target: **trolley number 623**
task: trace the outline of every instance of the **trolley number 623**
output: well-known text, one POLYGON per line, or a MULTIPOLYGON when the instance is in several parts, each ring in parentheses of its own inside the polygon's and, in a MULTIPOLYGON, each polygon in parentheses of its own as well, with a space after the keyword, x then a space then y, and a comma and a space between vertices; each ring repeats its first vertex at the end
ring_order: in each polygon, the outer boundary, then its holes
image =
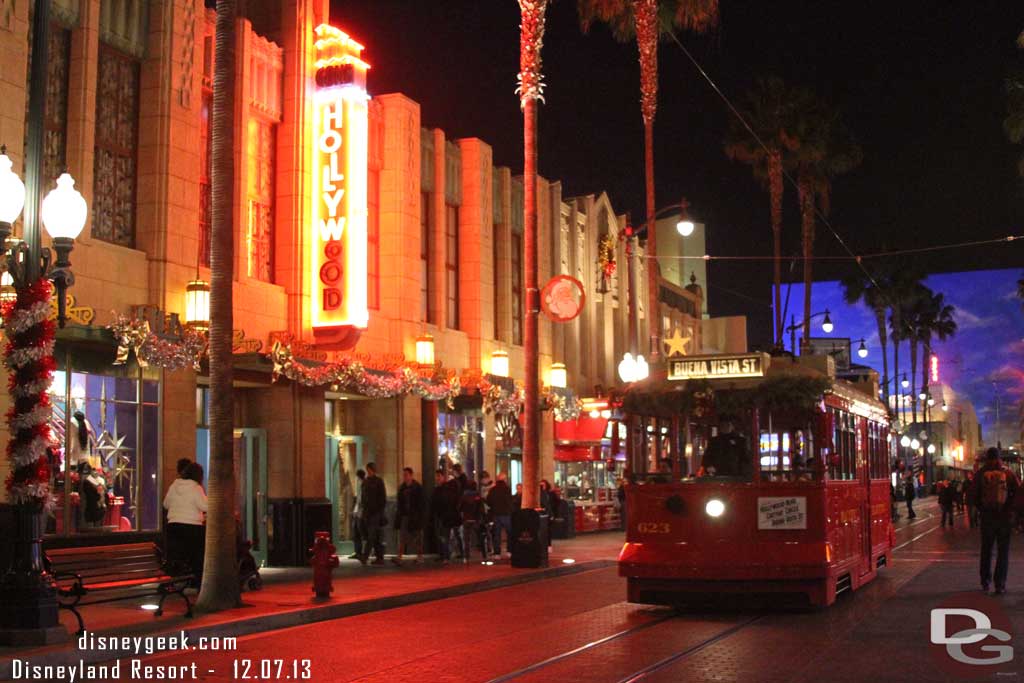
POLYGON ((238 680, 261 680, 274 681, 297 680, 311 680, 311 659, 236 659, 233 663, 233 679, 238 680))

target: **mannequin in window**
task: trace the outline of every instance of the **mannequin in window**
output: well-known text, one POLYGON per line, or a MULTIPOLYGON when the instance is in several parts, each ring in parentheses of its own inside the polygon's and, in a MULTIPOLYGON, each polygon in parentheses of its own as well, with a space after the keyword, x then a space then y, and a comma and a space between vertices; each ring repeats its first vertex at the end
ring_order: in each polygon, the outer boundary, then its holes
POLYGON ((86 461, 78 462, 78 470, 80 477, 80 496, 81 514, 87 527, 102 526, 106 512, 106 480, 86 461))
POLYGON ((72 417, 68 422, 69 440, 69 453, 68 462, 70 466, 76 466, 80 461, 88 462, 92 468, 99 464, 97 457, 91 455, 90 437, 94 434, 91 425, 82 411, 75 411, 72 417))

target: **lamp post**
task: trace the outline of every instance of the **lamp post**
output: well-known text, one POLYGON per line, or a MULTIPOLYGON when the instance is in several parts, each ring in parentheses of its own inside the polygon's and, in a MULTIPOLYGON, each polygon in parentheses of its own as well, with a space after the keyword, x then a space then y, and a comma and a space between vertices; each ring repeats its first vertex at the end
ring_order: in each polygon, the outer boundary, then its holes
POLYGON ((46 386, 35 386, 52 377, 52 332, 41 305, 50 288, 40 285, 43 278, 51 280, 57 291, 58 326, 65 324, 65 293, 74 282, 69 255, 87 217, 87 205, 67 172, 58 177, 56 188, 42 200, 43 123, 45 116, 50 0, 36 0, 33 16, 25 158, 26 184, 23 191, 6 154, 0 154, 0 247, 18 297, 10 320, 5 321, 11 346, 28 350, 42 340, 43 358, 15 360, 7 358, 13 374, 35 377, 35 384, 19 384, 11 389, 15 405, 11 419, 39 428, 30 430, 11 430, 9 450, 13 469, 9 497, 14 504, 16 527, 10 565, 0 581, 0 642, 7 644, 41 644, 66 639, 67 635, 58 620, 54 581, 42 563, 42 537, 45 526, 45 508, 49 500, 49 468, 45 448, 49 435, 50 410, 45 398, 46 386), (8 245, 12 224, 24 207, 23 241, 8 245), (56 259, 51 266, 51 251, 42 249, 40 221, 51 236, 56 259))
POLYGON ((649 373, 649 367, 645 358, 637 352, 638 338, 638 326, 635 295, 636 288, 635 277, 634 246, 636 235, 632 226, 627 225, 624 232, 627 265, 628 337, 628 345, 629 349, 624 355, 618 366, 618 372, 621 380, 626 383, 631 383, 646 378, 649 373))
MULTIPOLYGON (((791 351, 796 354, 796 330, 801 328, 806 324, 819 317, 824 317, 821 327, 822 331, 826 334, 830 334, 834 329, 834 325, 831 319, 829 309, 811 315, 807 320, 801 321, 798 325, 795 321, 795 316, 791 316, 791 325, 785 329, 790 333, 791 339, 791 351)), ((806 345, 807 340, 801 338, 801 349, 806 345)))

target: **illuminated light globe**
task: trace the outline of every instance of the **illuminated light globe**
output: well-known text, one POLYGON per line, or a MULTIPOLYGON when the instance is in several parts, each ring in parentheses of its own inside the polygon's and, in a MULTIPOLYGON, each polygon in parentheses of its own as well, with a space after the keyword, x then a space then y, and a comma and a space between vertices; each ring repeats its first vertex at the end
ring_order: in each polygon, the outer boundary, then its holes
POLYGON ((933 454, 937 451, 935 444, 933 443, 928 445, 927 449, 926 449, 929 454, 933 454))
POLYGON ((909 437, 905 435, 900 439, 900 445, 905 448, 911 446, 911 441, 909 437))
POLYGON ((908 388, 910 383, 909 384, 909 380, 906 377, 906 375, 904 375, 902 380, 901 381, 901 386, 904 388, 908 388))
POLYGON ((920 441, 915 438, 910 440, 910 447, 914 450, 916 450, 920 448, 920 441))
POLYGON ((676 225, 677 232, 682 236, 685 237, 692 235, 695 230, 695 223, 687 218, 683 218, 678 221, 676 225))
POLYGON ((205 281, 197 279, 189 282, 186 287, 185 323, 198 331, 209 330, 210 320, 210 284, 205 281))
POLYGON ((725 505, 720 499, 710 499, 705 506, 705 512, 711 517, 716 518, 724 514, 725 509, 725 505))
POLYGON ((86 222, 88 210, 86 202, 81 193, 74 189, 75 181, 69 173, 63 173, 56 181, 57 187, 49 192, 42 202, 40 214, 43 225, 52 239, 73 241, 79 236, 86 222))
POLYGON ((944 400, 941 407, 944 412, 948 412, 949 408, 946 402, 944 400))
MULTIPOLYGON (((501 350, 494 350, 491 355, 491 374, 501 377, 509 377, 509 357, 507 351, 501 350)), ((551 372, 554 374, 554 365, 551 372)))
POLYGON ((861 339, 857 352, 858 356, 862 359, 868 357, 868 350, 863 339, 861 339))
POLYGON ((563 388, 567 388, 567 369, 564 363, 559 362, 552 364, 550 372, 550 383, 552 387, 563 388))
POLYGON ((649 365, 641 354, 634 358, 632 354, 627 351, 618 366, 618 371, 620 378, 623 382, 630 383, 642 380, 647 378, 649 374, 649 365))
POLYGON ((821 328, 824 333, 829 334, 834 330, 834 326, 830 317, 830 312, 826 309, 824 319, 821 328))
POLYGON ((423 334, 416 339, 415 346, 415 354, 417 366, 431 366, 435 365, 434 348, 434 340, 431 334, 423 334))
POLYGON ((6 223, 10 224, 16 221, 24 208, 25 198, 25 186, 19 176, 13 172, 13 163, 6 154, 4 149, 0 153, 0 223, 6 223))

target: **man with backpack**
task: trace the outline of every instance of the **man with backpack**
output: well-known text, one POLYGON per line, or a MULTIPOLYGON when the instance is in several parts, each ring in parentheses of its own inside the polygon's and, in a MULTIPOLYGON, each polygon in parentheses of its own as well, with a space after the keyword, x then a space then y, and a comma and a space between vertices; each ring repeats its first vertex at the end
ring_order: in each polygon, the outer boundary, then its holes
POLYGON ((997 594, 1004 593, 1008 574, 1009 544, 1012 527, 1012 511, 1019 484, 1014 474, 1001 464, 998 448, 989 448, 986 454, 984 467, 978 471, 975 480, 975 503, 980 515, 982 541, 980 563, 980 577, 983 591, 988 592, 993 577, 997 594), (996 548, 996 564, 994 578, 991 572, 991 557, 994 544, 996 548))

